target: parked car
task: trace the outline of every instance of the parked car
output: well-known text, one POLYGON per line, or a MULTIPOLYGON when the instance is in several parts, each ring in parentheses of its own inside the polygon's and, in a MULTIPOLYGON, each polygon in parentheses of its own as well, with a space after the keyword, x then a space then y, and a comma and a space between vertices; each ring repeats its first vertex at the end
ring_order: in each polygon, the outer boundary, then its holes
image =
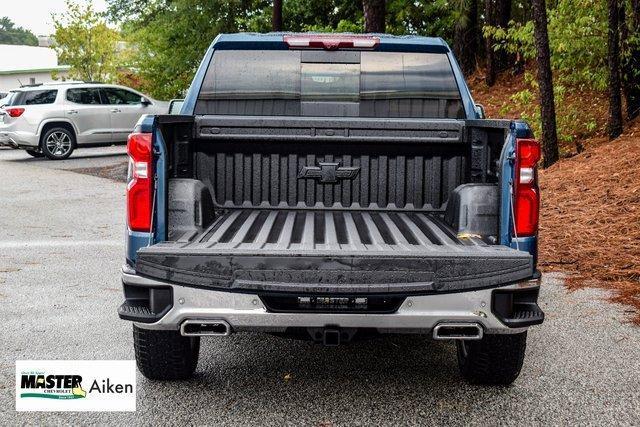
POLYGON ((9 92, 7 93, 0 93, 0 108, 1 108, 8 104, 13 93, 14 92, 9 92))
POLYGON ((386 333, 426 334, 436 340, 456 340, 461 375, 476 383, 509 384, 518 376, 524 361, 527 328, 543 322, 544 315, 537 303, 540 275, 536 268, 539 197, 536 168, 541 149, 524 122, 482 119, 449 46, 441 39, 416 37, 292 34, 221 34, 208 49, 179 114, 142 117, 128 141, 130 168, 127 196, 126 262, 121 273, 125 300, 118 311, 120 318, 133 321, 135 354, 140 371, 148 378, 169 380, 189 377, 197 366, 200 338, 246 331, 258 331, 334 345, 386 333))
POLYGON ((25 150, 31 155, 36 157, 45 156, 54 160, 64 159, 70 156, 76 147, 96 145, 108 145, 113 143, 124 142, 138 120, 144 114, 166 114, 168 110, 168 103, 155 100, 130 88, 116 85, 79 83, 41 85, 21 88, 14 91, 6 104, 0 110, 0 145, 7 145, 25 150))
POLYGON ((184 103, 184 99, 171 99, 169 103, 168 114, 174 114, 172 115, 180 114, 180 112, 184 103))

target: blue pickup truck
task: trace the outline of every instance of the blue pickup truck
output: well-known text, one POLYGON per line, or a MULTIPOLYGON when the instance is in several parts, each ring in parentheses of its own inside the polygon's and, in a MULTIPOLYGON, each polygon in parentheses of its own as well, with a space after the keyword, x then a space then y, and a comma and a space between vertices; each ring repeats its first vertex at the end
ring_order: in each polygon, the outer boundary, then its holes
POLYGON ((484 119, 481 107, 475 104, 452 52, 442 39, 411 36, 271 33, 218 35, 206 52, 178 115, 143 116, 128 141, 129 166, 126 259, 122 275, 125 302, 118 308, 120 318, 132 321, 137 367, 148 378, 165 380, 189 378, 197 366, 200 338, 254 330, 333 346, 388 333, 424 334, 436 340, 455 340, 461 376, 474 383, 507 384, 516 379, 523 365, 527 328, 543 322, 544 314, 537 304, 540 275, 536 268, 539 197, 536 166, 541 151, 528 126, 522 122, 484 119))

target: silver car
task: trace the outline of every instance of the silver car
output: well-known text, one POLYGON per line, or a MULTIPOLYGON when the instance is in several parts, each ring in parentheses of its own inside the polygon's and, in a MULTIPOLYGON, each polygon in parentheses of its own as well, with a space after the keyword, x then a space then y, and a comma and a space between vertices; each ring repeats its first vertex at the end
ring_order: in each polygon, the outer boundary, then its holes
POLYGON ((127 87, 105 84, 68 83, 26 87, 12 91, 3 101, 6 105, 0 105, 0 144, 24 149, 31 155, 35 157, 45 156, 56 160, 67 158, 77 146, 106 145, 125 141, 142 114, 167 114, 169 103, 155 100, 127 87))

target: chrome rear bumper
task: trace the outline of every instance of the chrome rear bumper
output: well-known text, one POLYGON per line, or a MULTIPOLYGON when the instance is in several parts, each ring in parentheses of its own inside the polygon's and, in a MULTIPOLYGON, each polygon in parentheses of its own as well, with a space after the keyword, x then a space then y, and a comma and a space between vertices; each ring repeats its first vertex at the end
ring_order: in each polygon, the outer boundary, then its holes
POLYGON ((505 290, 523 290, 539 288, 539 278, 496 288, 478 290, 474 291, 406 297, 396 312, 387 314, 355 313, 324 313, 308 312, 286 313, 268 311, 258 294, 225 292, 191 287, 179 286, 138 276, 132 270, 125 268, 122 275, 123 284, 141 287, 171 287, 173 296, 173 306, 155 323, 135 323, 140 328, 160 330, 179 330, 184 322, 195 319, 201 320, 224 321, 229 325, 231 332, 244 331, 282 332, 291 327, 323 328, 328 326, 342 328, 375 328, 381 333, 431 333, 439 323, 468 323, 481 325, 486 334, 523 332, 527 328, 511 328, 502 323, 491 311, 492 292, 496 289, 505 290))

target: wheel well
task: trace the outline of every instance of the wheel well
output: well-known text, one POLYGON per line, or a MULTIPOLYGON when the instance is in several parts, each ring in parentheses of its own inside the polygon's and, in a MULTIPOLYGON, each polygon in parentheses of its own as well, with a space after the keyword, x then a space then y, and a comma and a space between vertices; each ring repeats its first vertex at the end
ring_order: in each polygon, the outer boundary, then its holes
POLYGON ((51 129, 57 127, 65 128, 72 133, 73 139, 73 143, 75 147, 77 141, 76 139, 76 135, 75 131, 73 127, 70 123, 66 122, 47 122, 43 127, 41 131, 40 138, 40 144, 42 144, 43 138, 46 133, 51 129))

